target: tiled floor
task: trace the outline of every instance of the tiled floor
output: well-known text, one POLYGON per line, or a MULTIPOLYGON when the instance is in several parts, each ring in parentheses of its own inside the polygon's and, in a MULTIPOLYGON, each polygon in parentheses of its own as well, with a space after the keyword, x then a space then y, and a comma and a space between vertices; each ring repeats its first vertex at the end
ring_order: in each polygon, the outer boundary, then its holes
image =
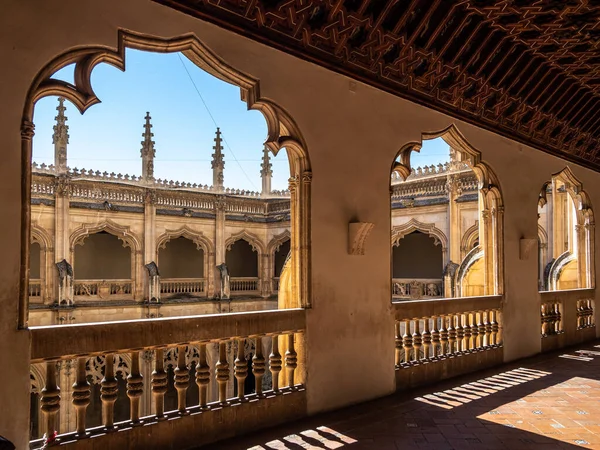
POLYGON ((600 341, 559 352, 540 356, 468 376, 454 379, 423 389, 397 395, 246 436, 215 444, 209 448, 222 450, 245 449, 259 450, 278 449, 345 449, 351 450, 452 449, 559 449, 600 448, 600 341))

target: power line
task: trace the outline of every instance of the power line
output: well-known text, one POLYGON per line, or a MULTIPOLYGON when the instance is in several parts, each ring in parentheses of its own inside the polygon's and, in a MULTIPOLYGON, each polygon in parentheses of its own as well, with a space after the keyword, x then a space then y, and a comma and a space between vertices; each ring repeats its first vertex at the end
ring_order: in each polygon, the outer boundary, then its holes
MULTIPOLYGON (((191 82, 199 97, 215 126, 215 127, 219 127, 211 112, 202 95, 199 90, 182 58, 180 53, 177 53, 179 59, 191 82)), ((238 165, 242 171, 244 175, 257 192, 259 190, 254 183, 249 177, 236 157, 233 151, 229 145, 225 137, 221 137, 230 152, 233 158, 238 165)))

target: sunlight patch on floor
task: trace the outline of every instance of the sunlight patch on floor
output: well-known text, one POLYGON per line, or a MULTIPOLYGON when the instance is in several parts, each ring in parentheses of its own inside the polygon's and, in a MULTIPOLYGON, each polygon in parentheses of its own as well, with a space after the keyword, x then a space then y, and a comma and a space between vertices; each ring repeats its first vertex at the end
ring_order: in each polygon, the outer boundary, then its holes
POLYGON ((328 449, 333 450, 358 442, 356 440, 332 429, 324 426, 318 426, 316 430, 310 429, 302 431, 297 434, 292 434, 279 439, 270 441, 262 445, 258 445, 248 448, 248 450, 265 450, 269 449, 276 450, 294 450, 299 447, 309 450, 317 450, 328 449), (292 444, 290 447, 288 444, 292 444))

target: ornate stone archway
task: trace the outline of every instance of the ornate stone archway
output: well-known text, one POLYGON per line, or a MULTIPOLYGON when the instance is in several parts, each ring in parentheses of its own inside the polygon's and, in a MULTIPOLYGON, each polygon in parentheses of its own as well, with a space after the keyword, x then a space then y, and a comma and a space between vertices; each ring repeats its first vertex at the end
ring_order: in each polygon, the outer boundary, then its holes
POLYGON ((436 227, 434 223, 424 223, 412 218, 409 221, 401 225, 395 226, 393 227, 391 235, 391 246, 398 246, 401 240, 407 235, 415 231, 419 231, 432 237, 435 245, 441 245, 443 257, 443 268, 448 264, 448 239, 441 229, 436 227))
POLYGON ((289 186, 291 201, 293 303, 297 307, 311 307, 310 226, 311 166, 306 144, 296 123, 286 111, 271 100, 261 96, 259 80, 230 66, 208 48, 195 36, 191 34, 167 38, 155 37, 119 29, 116 48, 93 45, 71 49, 57 56, 39 71, 30 87, 24 106, 21 127, 21 150, 23 157, 23 170, 21 223, 25 231, 22 235, 21 250, 21 275, 19 313, 19 327, 27 327, 28 315, 28 282, 29 246, 31 163, 34 107, 36 102, 43 97, 55 95, 64 97, 70 101, 83 113, 90 107, 100 101, 92 88, 91 73, 96 65, 106 63, 125 71, 125 48, 162 53, 181 52, 196 65, 210 74, 240 88, 242 100, 246 102, 249 109, 261 111, 267 123, 268 131, 265 144, 275 155, 282 149, 287 150, 290 169, 289 186), (74 84, 53 78, 56 72, 70 64, 75 66, 74 84))
POLYGON ((40 247, 40 299, 42 303, 53 303, 54 292, 53 288, 54 284, 53 252, 54 254, 53 240, 46 230, 41 227, 36 223, 32 223, 31 228, 31 243, 38 243, 40 247))

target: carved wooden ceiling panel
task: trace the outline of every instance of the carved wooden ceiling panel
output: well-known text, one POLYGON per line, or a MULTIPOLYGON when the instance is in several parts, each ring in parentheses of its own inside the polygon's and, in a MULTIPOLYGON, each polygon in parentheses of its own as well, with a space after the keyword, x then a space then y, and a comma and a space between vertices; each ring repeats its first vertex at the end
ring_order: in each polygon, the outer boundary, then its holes
POLYGON ((218 24, 226 28, 390 92, 592 168, 600 171, 600 2, 593 0, 230 0, 154 0, 186 13, 218 24))

